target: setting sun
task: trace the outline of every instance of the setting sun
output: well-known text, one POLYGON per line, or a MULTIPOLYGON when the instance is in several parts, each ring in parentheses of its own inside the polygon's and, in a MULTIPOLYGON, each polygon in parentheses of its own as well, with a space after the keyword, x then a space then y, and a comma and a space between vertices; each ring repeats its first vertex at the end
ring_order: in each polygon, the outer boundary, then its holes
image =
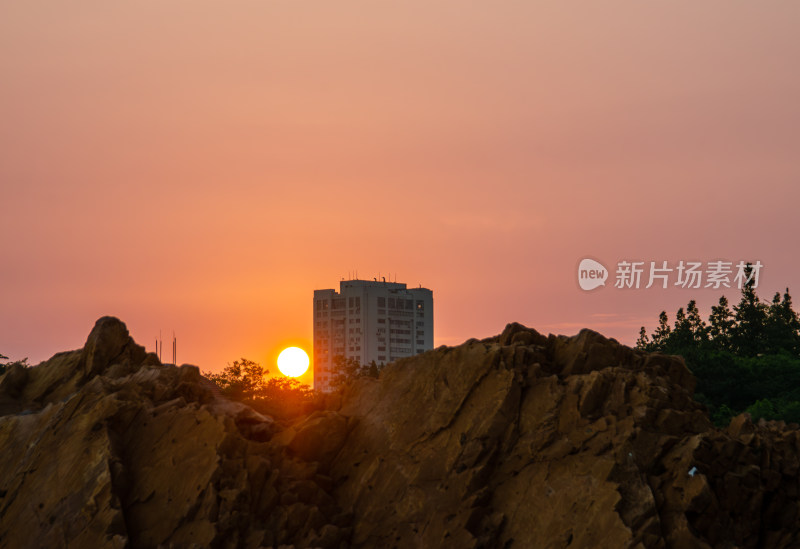
POLYGON ((291 377, 296 377, 305 373, 309 365, 309 358, 306 352, 302 349, 298 347, 288 347, 281 352, 277 360, 279 370, 285 375, 291 377))

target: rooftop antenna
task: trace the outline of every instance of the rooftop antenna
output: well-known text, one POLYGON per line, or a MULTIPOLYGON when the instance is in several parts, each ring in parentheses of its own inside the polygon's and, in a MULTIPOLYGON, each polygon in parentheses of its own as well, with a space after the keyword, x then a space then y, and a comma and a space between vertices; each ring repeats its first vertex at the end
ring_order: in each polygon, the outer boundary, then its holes
POLYGON ((177 366, 176 352, 176 348, 177 342, 174 330, 173 332, 172 353, 173 364, 177 366))

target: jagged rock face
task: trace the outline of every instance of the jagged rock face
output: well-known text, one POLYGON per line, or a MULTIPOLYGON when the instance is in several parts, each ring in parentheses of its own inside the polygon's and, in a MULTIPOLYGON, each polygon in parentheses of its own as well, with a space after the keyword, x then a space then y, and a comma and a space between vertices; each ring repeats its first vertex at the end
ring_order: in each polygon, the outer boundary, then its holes
POLYGON ((702 407, 691 399, 695 381, 680 358, 637 352, 586 329, 573 338, 544 336, 518 325, 510 325, 501 336, 483 341, 472 340, 457 348, 442 348, 386 367, 379 381, 363 380, 346 395, 340 414, 357 422, 332 467, 338 502, 350 502, 355 519, 353 545, 359 547, 759 547, 795 547, 800 546, 798 506, 798 432, 777 425, 756 427, 741 416, 726 433, 713 429, 702 407))
POLYGON ((15 413, 0 418, 0 547, 255 547, 291 544, 310 546, 323 539, 331 548, 349 537, 349 518, 341 513, 333 498, 317 484, 319 466, 284 457, 283 446, 266 442, 278 431, 273 421, 242 405, 222 400, 194 366, 164 366, 132 341, 124 325, 114 318, 100 319, 82 350, 61 354, 34 368, 4 376, 0 383, 5 399, 16 401, 15 413))
POLYGON ((98 321, 83 350, 60 354, 34 368, 11 368, 0 380, 0 547, 371 547, 544 548, 649 547, 800 547, 798 432, 776 423, 753 425, 744 415, 734 419, 726 431, 714 430, 701 406, 691 399, 695 381, 680 358, 638 352, 587 330, 572 338, 548 336, 512 323, 499 337, 436 350, 387 366, 378 380, 363 379, 328 401, 330 409, 314 413, 287 428, 245 406, 225 400, 192 366, 164 366, 132 341, 121 321, 108 317, 98 321))

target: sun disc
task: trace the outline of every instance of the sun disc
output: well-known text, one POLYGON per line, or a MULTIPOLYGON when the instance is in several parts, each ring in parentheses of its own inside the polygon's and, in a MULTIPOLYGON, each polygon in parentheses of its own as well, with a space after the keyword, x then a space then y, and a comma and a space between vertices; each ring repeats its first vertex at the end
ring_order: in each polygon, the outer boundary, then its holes
POLYGON ((309 358, 307 354, 303 349, 296 347, 288 347, 281 352, 277 360, 279 370, 285 375, 289 377, 296 377, 305 373, 309 365, 309 358))

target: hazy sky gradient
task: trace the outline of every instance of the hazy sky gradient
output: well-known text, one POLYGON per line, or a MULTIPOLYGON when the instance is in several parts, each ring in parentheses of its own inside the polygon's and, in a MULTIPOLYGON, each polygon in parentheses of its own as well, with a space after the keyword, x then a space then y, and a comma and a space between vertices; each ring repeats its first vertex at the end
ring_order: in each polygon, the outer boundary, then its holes
POLYGON ((179 2, 7 2, 0 5, 0 249, 0 352, 15 358, 47 359, 53 352, 81 346, 97 316, 118 315, 151 351, 159 329, 178 332, 179 360, 214 370, 243 355, 272 367, 280 348, 290 343, 310 348, 313 289, 333 287, 356 268, 361 279, 395 272, 398 280, 434 290, 436 345, 497 334, 508 321, 519 321, 545 332, 573 333, 585 325, 632 344, 642 322, 652 328, 659 310, 673 311, 694 296, 705 310, 722 292, 709 290, 579 290, 575 280, 576 263, 587 254, 602 260, 757 259, 763 262, 762 297, 786 286, 800 291, 797 253, 800 139, 800 5, 796 2, 417 2, 342 2, 250 1, 227 3, 194 0, 179 2))

